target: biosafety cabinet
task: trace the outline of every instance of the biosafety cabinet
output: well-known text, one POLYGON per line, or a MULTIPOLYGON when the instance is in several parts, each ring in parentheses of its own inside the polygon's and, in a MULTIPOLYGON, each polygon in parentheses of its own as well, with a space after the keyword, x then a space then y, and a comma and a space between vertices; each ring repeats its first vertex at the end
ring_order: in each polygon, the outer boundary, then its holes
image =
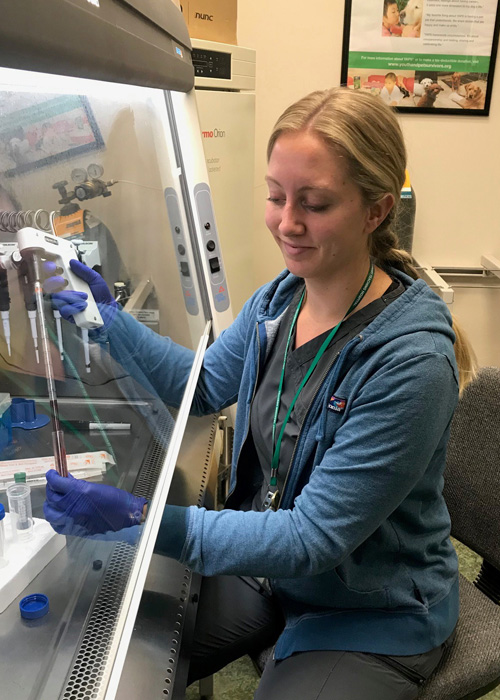
POLYGON ((0 47, 0 506, 0 646, 0 697, 18 700, 183 697, 197 598, 197 580, 188 569, 153 552, 164 504, 203 505, 210 494, 220 432, 216 417, 189 418, 190 406, 206 347, 232 320, 231 303, 210 189, 195 98, 191 45, 180 10, 168 0, 27 0, 3 1, 0 47), (91 538, 55 533, 44 519, 45 471, 51 468, 93 481, 114 485, 149 499, 142 525, 111 535, 91 538), (101 274, 109 291, 90 289, 69 264, 75 258, 101 274), (87 307, 74 308, 70 319, 62 307, 55 308, 52 293, 87 293, 87 307), (29 487, 31 504, 16 509, 12 486, 16 481, 29 487), (169 348, 183 346, 184 368, 169 364, 169 348), (131 321, 135 332, 116 333, 131 321), (159 383, 154 369, 161 365, 163 380, 159 383), (151 348, 159 349, 152 367, 151 348))

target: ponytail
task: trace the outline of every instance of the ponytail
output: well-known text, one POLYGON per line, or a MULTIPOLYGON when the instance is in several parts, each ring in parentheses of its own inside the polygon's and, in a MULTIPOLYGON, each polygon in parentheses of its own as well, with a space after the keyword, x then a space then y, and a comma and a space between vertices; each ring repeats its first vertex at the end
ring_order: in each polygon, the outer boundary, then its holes
POLYGON ((478 365, 476 356, 467 336, 452 313, 453 328, 456 338, 454 346, 455 356, 459 373, 459 390, 461 394, 466 387, 477 375, 478 365))
MULTIPOLYGON (((414 265, 414 261, 411 255, 405 250, 398 248, 398 239, 396 234, 388 228, 379 227, 372 235, 370 252, 373 258, 383 267, 393 267, 405 273, 414 279, 418 279, 419 275, 414 265)), ((454 350, 459 376, 459 389, 460 395, 477 374, 477 360, 472 347, 463 329, 452 313, 452 328, 455 334, 454 350)))

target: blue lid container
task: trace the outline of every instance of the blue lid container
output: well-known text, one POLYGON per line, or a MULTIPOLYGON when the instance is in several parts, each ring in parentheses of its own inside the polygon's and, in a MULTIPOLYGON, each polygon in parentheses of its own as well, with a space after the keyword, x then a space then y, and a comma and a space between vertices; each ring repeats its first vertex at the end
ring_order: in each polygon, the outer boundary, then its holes
POLYGON ((1 503, 0 506, 0 520, 3 520, 5 516, 5 509, 3 505, 1 503))
POLYGON ((36 405, 34 399, 13 398, 11 402, 11 408, 10 412, 11 418, 11 423, 13 428, 21 428, 26 430, 30 430, 42 427, 48 424, 50 420, 49 416, 41 414, 37 415, 36 410, 36 405))
POLYGON ((36 619, 44 616, 49 610, 49 600, 47 596, 43 594, 38 593, 36 594, 32 594, 25 597, 21 600, 19 604, 21 616, 25 619, 36 619))

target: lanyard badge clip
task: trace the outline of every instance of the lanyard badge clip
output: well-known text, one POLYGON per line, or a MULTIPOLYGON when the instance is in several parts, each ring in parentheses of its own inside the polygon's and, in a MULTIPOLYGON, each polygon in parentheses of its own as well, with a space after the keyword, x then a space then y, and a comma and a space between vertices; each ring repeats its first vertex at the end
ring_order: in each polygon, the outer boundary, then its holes
POLYGON ((276 511, 278 506, 279 500, 279 492, 277 489, 274 491, 268 490, 267 494, 263 502, 263 508, 266 510, 270 509, 276 511))

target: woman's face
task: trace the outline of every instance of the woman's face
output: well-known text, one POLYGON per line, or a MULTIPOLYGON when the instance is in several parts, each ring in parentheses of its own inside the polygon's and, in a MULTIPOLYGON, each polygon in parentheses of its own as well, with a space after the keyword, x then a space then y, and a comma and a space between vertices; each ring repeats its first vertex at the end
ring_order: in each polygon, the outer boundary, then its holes
POLYGON ((276 142, 269 161, 266 179, 269 190, 265 219, 268 227, 281 250, 287 267, 293 274, 306 279, 325 279, 333 277, 339 269, 365 264, 368 256, 368 236, 378 224, 372 221, 371 210, 363 201, 359 189, 349 178, 343 157, 330 150, 318 136, 307 132, 282 134, 276 142))

